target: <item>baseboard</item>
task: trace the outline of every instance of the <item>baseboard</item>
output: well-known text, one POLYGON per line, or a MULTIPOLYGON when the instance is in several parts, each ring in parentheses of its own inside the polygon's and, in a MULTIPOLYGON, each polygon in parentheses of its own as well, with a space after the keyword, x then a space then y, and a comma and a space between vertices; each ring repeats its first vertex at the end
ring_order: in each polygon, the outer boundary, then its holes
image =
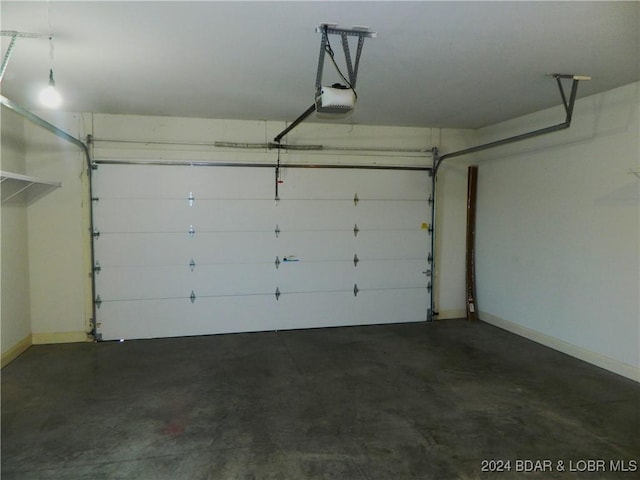
POLYGON ((29 335, 19 342, 5 353, 2 354, 0 362, 0 368, 3 368, 12 361, 27 350, 33 343, 32 335, 29 335))
POLYGON ((467 314, 466 315, 466 310, 462 309, 458 309, 454 310, 443 310, 439 311, 437 316, 437 320, 456 319, 462 318, 466 318, 467 314))
POLYGON ((34 345, 43 344, 72 343, 87 342, 88 338, 87 333, 83 331, 65 332, 43 333, 33 333, 32 336, 34 345))
POLYGON ((486 312, 480 311, 479 318, 483 321, 556 350, 617 374, 640 383, 640 370, 639 368, 572 344, 493 315, 486 312))

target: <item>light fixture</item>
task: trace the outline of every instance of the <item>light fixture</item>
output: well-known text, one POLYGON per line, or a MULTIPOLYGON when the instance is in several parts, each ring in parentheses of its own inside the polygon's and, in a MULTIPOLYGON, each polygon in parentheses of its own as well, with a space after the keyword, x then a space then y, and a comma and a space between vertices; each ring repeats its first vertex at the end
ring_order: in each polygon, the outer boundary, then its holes
POLYGON ((39 98, 40 102, 47 108, 55 108, 59 107, 62 103, 62 98, 59 93, 55 87, 55 83, 52 69, 50 69, 49 78, 49 82, 48 86, 43 89, 40 93, 39 98))

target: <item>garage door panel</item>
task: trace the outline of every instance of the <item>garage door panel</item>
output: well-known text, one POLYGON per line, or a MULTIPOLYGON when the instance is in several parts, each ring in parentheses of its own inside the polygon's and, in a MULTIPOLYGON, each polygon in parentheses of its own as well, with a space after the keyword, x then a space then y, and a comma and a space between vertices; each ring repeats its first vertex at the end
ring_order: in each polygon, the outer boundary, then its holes
POLYGON ((405 230, 387 231, 365 230, 358 233, 356 246, 355 246, 358 257, 367 258, 390 259, 407 259, 416 257, 424 254, 428 247, 430 239, 426 231, 418 230, 405 230))
POLYGON ((359 228, 365 229, 392 230, 418 230, 422 228, 422 223, 430 223, 430 212, 425 201, 361 201, 353 212, 353 217, 359 228))
POLYGON ((282 232, 277 240, 276 247, 281 259, 287 256, 295 256, 301 261, 335 261, 339 260, 344 261, 351 259, 356 251, 356 239, 352 233, 348 231, 326 231, 282 232))
POLYGON ((422 228, 422 224, 429 222, 430 214, 426 202, 414 201, 380 201, 360 202, 355 207, 352 201, 335 201, 331 200, 323 201, 298 201, 280 202, 277 208, 277 222, 281 231, 328 230, 352 230, 357 223, 359 229, 395 230, 399 229, 418 230, 422 228))
POLYGON ((261 263, 274 261, 278 250, 275 235, 269 231, 238 235, 229 232, 211 233, 196 232, 191 238, 188 233, 162 234, 141 233, 123 234, 102 234, 95 243, 95 258, 102 266, 145 265, 188 265, 192 258, 198 264, 253 263, 261 263))
POLYGON ((190 213, 190 223, 197 229, 204 231, 218 232, 222 231, 233 232, 268 232, 274 234, 278 220, 277 215, 277 208, 273 200, 265 200, 255 199, 245 200, 203 200, 195 203, 190 213))
POLYGON ((214 168, 200 167, 195 175, 190 176, 189 191, 193 193, 196 203, 201 199, 251 199, 274 200, 274 173, 271 168, 232 167, 214 168))
POLYGON ((187 218, 190 212, 186 199, 103 199, 95 203, 94 210, 94 217, 100 220, 93 225, 103 234, 110 233, 132 232, 163 233, 171 232, 180 233, 187 231, 190 224, 187 218), (170 219, 181 218, 185 221, 179 224, 170 219))
POLYGON ((359 320, 354 316, 355 309, 353 292, 348 291, 342 292, 314 293, 303 293, 283 294, 278 301, 278 307, 280 316, 277 320, 278 329, 285 329, 313 328, 355 324, 359 320))
POLYGON ((353 201, 356 194, 361 199, 408 200, 428 200, 427 190, 430 185, 431 180, 427 172, 415 171, 400 171, 388 172, 376 170, 359 170, 337 169, 317 170, 310 172, 304 169, 289 169, 285 166, 281 171, 281 175, 284 182, 279 189, 279 195, 281 199, 337 199, 353 201))
POLYGON ((427 189, 430 186, 431 180, 427 172, 423 171, 405 171, 383 172, 372 170, 366 170, 355 173, 354 185, 359 198, 366 200, 369 199, 392 200, 428 200, 427 189))
POLYGON ((290 201, 280 201, 277 207, 277 215, 279 227, 283 231, 313 231, 336 230, 348 230, 354 226, 353 220, 354 206, 352 202, 341 200, 294 200, 290 201))
POLYGON ((192 192, 196 202, 200 199, 250 198, 266 199, 273 198, 273 171, 269 169, 236 167, 232 168, 211 168, 194 166, 132 165, 100 165, 93 175, 94 187, 93 194, 99 198, 142 198, 187 199, 192 192))
POLYGON ((93 194, 99 198, 150 198, 154 199, 163 198, 188 198, 191 183, 190 178, 193 168, 185 166, 166 167, 149 165, 110 165, 106 166, 99 166, 92 176, 94 181, 93 194))
POLYGON ((101 220, 94 226, 102 233, 129 232, 150 233, 187 232, 192 225, 197 231, 207 232, 233 231, 274 231, 277 222, 274 202, 270 200, 215 201, 211 200, 202 200, 190 206, 187 199, 104 199, 96 203, 94 215, 101 220))
POLYGON ((277 283, 282 293, 303 292, 328 292, 338 290, 349 290, 353 288, 355 275, 353 263, 347 262, 315 262, 302 261, 298 262, 289 262, 281 264, 278 270, 277 277, 277 283))
POLYGON ((99 329, 103 340, 168 337, 272 330, 279 317, 276 298, 268 294, 254 296, 232 297, 197 298, 193 304, 189 299, 172 299, 149 301, 137 301, 103 302, 98 312, 100 317, 99 329))
POLYGON ((425 321, 427 312, 429 305, 428 295, 425 288, 415 288, 411 289, 405 289, 389 290, 387 289, 363 290, 358 293, 358 301, 355 305, 355 316, 359 317, 373 319, 371 323, 397 323, 425 321))
POLYGON ((99 232, 94 241, 95 260, 100 267, 96 276, 96 292, 101 301, 97 310, 98 332, 105 339, 157 337, 425 320, 428 307, 427 277, 430 236, 425 226, 428 210, 428 175, 418 172, 305 169, 284 169, 279 202, 274 201, 272 168, 123 165, 101 165, 94 177, 94 191, 102 197, 95 203, 94 224, 99 232))
POLYGON ((354 270, 354 279, 360 288, 382 289, 387 288, 393 289, 400 288, 425 288, 427 284, 427 279, 426 272, 429 267, 426 259, 422 260, 394 260, 382 261, 378 260, 362 261, 358 262, 358 266, 354 270))
POLYGON ((197 297, 257 294, 264 294, 275 292, 278 278, 273 264, 226 264, 224 265, 197 265, 192 272, 189 265, 177 266, 125 267, 102 267, 100 272, 96 277, 96 285, 103 301, 114 300, 133 300, 189 297, 192 290, 197 297))
POLYGON ((237 263, 253 263, 274 262, 277 250, 278 240, 273 232, 243 232, 237 233, 233 232, 203 233, 196 233, 193 239, 194 246, 193 250, 196 263, 214 264, 237 263))
POLYGON ((282 201, 301 199, 305 200, 339 200, 348 201, 353 199, 356 192, 355 181, 355 177, 352 172, 335 170, 316 170, 311 176, 309 171, 302 169, 287 169, 286 167, 281 170, 281 177, 284 183, 279 186, 279 196, 282 201))
POLYGON ((191 245, 187 232, 179 234, 151 234, 145 233, 117 234, 101 233, 99 238, 94 241, 94 258, 103 266, 119 266, 188 265, 191 255, 191 245))

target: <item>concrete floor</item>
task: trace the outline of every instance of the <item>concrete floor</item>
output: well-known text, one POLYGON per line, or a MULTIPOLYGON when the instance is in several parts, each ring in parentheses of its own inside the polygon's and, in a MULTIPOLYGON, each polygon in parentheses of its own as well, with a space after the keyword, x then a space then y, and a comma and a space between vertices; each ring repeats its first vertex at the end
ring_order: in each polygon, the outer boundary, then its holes
POLYGON ((638 472, 614 473, 610 462, 624 461, 627 470, 640 460, 640 385, 480 322, 446 321, 423 323, 104 343, 35 346, 2 370, 2 479, 291 479, 324 478, 339 479, 582 478, 577 472, 557 472, 557 461, 579 469, 587 459, 606 461, 605 469, 587 478, 637 478, 638 472), (517 472, 517 460, 551 460, 554 470, 541 473, 517 472), (482 473, 483 460, 511 460, 510 473, 482 473))

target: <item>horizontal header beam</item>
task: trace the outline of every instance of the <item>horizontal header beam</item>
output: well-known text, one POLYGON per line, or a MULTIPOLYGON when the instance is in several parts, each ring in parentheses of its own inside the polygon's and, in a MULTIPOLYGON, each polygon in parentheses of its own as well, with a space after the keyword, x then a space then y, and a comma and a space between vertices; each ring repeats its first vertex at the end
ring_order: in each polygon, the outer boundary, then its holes
MULTIPOLYGON (((122 160, 100 159, 94 159, 93 165, 139 165, 162 166, 183 166, 188 167, 193 166, 216 167, 233 167, 256 168, 275 168, 277 164, 271 163, 235 162, 195 161, 188 162, 171 160, 122 160)), ((371 165, 347 164, 324 164, 289 163, 285 164, 280 164, 281 168, 304 168, 327 169, 351 169, 374 170, 394 170, 417 171, 432 171, 432 166, 371 165)))

